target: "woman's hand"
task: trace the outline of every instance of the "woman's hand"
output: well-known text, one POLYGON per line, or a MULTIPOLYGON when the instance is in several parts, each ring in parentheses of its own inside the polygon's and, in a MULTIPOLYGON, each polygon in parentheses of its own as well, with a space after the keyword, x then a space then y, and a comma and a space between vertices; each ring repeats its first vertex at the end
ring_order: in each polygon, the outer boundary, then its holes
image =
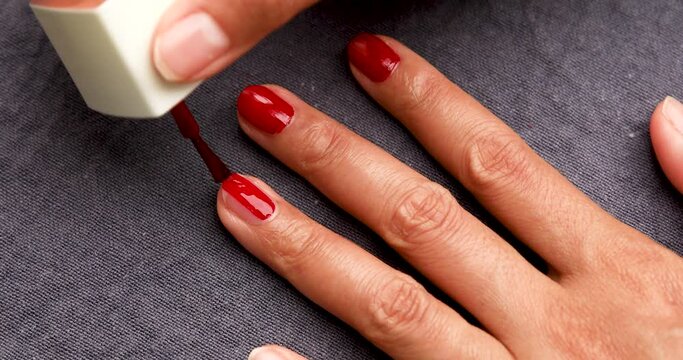
POLYGON ((163 18, 158 26, 156 38, 153 45, 153 56, 155 65, 160 74, 169 81, 180 82, 189 82, 208 78, 228 66, 248 51, 267 35, 284 24, 301 11, 317 2, 317 0, 178 0, 163 18))
MULTIPOLYGON (((511 128, 407 47, 390 38, 362 35, 352 41, 348 50, 354 76, 368 93, 402 122, 437 160, 476 196, 480 202, 521 240, 546 260, 552 270, 542 274, 497 234, 461 207, 449 192, 277 85, 248 87, 238 99, 240 125, 252 139, 303 176, 336 203, 371 228, 427 278, 476 317, 487 331, 468 324, 458 313, 426 291, 420 283, 384 263, 361 248, 309 219, 258 179, 234 175, 224 183, 218 197, 218 212, 222 222, 244 247, 292 283, 302 293, 350 325, 391 356, 400 359, 505 358, 621 358, 680 357, 683 353, 683 259, 605 212, 538 155, 511 128)), ((283 349, 271 348, 254 352, 253 359, 301 359, 283 349)), ((667 116, 682 116, 673 110, 667 116)))

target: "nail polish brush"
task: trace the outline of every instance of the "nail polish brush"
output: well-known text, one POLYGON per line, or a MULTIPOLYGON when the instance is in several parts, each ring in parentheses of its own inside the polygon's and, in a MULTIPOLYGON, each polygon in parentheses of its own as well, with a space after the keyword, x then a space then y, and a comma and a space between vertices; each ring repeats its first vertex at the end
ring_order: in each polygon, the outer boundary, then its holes
POLYGON ((94 110, 107 115, 129 118, 158 118, 171 111, 182 135, 192 141, 216 182, 223 181, 230 171, 200 136, 198 124, 183 101, 201 82, 178 84, 168 82, 159 75, 153 65, 151 46, 157 24, 165 12, 176 0, 32 0, 30 6, 75 83, 87 105, 94 110))
POLYGON ((222 160, 213 152, 200 135, 200 129, 198 124, 185 102, 183 101, 174 107, 171 112, 182 135, 187 139, 191 140, 193 144, 209 170, 215 182, 220 183, 224 181, 231 173, 222 160))

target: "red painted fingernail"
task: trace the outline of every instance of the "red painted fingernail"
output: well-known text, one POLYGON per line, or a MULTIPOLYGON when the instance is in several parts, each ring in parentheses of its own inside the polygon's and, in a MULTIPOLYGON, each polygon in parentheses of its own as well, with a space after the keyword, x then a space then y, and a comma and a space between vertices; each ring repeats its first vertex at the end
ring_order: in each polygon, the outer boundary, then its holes
POLYGON ((294 108, 268 88, 261 86, 249 86, 239 96, 237 105, 239 114, 255 127, 269 134, 279 134, 290 123, 294 114, 294 108))
POLYGON ((364 33, 355 37, 348 45, 348 55, 350 62, 372 81, 377 82, 382 82, 386 80, 398 66, 401 60, 400 56, 380 38, 370 34, 364 33))
POLYGON ((238 214, 244 220, 250 222, 258 222, 267 220, 275 213, 275 203, 266 194, 247 179, 238 174, 232 174, 222 183, 223 201, 228 210, 238 214))

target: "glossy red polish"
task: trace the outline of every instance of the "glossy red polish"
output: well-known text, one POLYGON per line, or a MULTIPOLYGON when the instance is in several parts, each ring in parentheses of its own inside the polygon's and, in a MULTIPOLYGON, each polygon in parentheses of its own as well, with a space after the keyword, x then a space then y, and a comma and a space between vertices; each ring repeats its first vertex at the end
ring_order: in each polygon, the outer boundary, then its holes
POLYGON ((222 190, 236 201, 239 205, 247 210, 259 220, 264 221, 271 217, 275 211, 275 203, 262 191, 249 180, 238 174, 232 174, 222 183, 222 190))
POLYGON ((374 82, 382 82, 388 79, 389 77, 398 66, 401 60, 400 56, 380 38, 371 34, 364 33, 355 37, 349 44, 347 49, 349 61, 368 78, 374 82))
POLYGON ((271 90, 263 86, 249 86, 239 96, 237 104, 239 114, 252 125, 262 131, 271 134, 277 134, 282 132, 291 121, 294 114, 294 108, 271 90))
POLYGON ((200 129, 198 123, 185 103, 181 102, 172 109, 171 112, 175 120, 179 130, 183 136, 191 141, 212 175, 215 182, 220 183, 230 175, 230 171, 221 159, 217 156, 203 139, 200 134, 200 129))

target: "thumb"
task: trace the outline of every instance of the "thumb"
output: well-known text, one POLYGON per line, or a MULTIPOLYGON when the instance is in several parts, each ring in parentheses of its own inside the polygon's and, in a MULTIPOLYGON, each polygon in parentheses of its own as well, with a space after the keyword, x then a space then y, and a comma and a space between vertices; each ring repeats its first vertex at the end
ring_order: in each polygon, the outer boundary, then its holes
POLYGON ((267 35, 287 22, 301 11, 314 4, 318 0, 178 0, 163 17, 158 27, 153 45, 153 56, 155 65, 160 74, 169 81, 188 82, 205 79, 222 70, 248 51, 267 35))
POLYGON ((653 114, 650 127, 650 131, 653 145, 656 155, 665 174, 679 192, 683 193, 683 105, 677 100, 672 97, 668 97, 661 103, 660 103, 653 114))
POLYGON ((253 350, 249 356, 248 360, 306 360, 305 358, 287 349, 278 346, 272 345, 268 345, 253 350))

